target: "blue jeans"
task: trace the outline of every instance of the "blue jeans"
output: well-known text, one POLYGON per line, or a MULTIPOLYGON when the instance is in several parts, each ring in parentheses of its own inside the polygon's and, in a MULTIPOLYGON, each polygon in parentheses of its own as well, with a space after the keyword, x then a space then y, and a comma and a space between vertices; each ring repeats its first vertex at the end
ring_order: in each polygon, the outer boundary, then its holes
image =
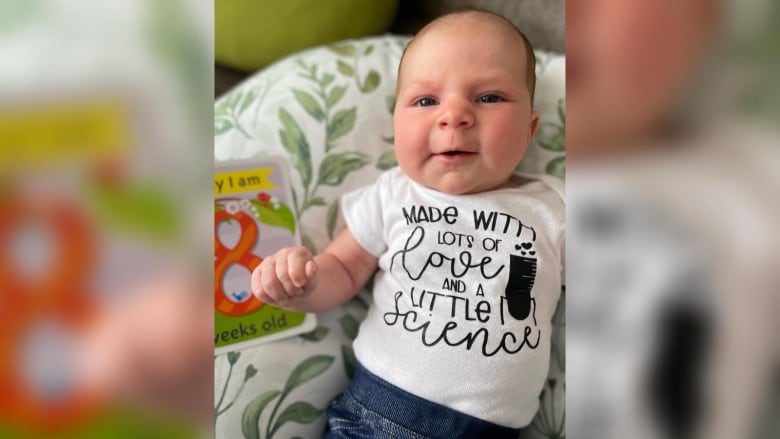
POLYGON ((325 437, 329 439, 342 438, 363 438, 368 439, 399 438, 420 439, 437 438, 456 439, 460 438, 517 439, 520 430, 505 427, 481 420, 411 394, 389 383, 370 372, 358 363, 348 389, 330 404, 327 411, 328 423, 325 437))

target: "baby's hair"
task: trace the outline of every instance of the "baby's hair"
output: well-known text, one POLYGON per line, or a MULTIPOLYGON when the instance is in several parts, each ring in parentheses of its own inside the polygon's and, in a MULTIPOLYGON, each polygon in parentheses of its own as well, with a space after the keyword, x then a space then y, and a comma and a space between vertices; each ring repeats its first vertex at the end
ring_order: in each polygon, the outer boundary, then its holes
POLYGON ((524 33, 513 23, 505 17, 499 14, 486 10, 468 7, 454 10, 436 18, 427 24, 415 34, 413 38, 406 44, 401 56, 398 67, 398 76, 400 79, 400 72, 403 61, 407 51, 414 41, 419 38, 436 25, 450 18, 461 15, 484 15, 501 21, 516 32, 522 40, 526 54, 526 79, 532 105, 533 104, 536 81, 536 59, 533 48, 524 33))

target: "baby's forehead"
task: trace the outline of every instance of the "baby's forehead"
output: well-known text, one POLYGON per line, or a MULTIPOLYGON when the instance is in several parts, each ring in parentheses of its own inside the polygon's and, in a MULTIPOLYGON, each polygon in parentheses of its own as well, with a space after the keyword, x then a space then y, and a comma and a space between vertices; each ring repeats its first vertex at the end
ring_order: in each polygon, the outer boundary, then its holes
MULTIPOLYGON (((407 46, 400 61, 399 70, 409 58, 427 58, 432 51, 453 50, 450 46, 460 47, 464 44, 471 46, 476 41, 479 46, 485 50, 517 55, 524 54, 526 48, 522 38, 516 30, 502 19, 495 17, 463 16, 458 15, 452 16, 446 16, 436 20, 425 27, 413 37, 407 46)), ((527 58, 527 53, 526 56, 518 58, 513 56, 504 59, 507 61, 527 58)))
POLYGON ((445 33, 456 33, 460 34, 464 31, 474 32, 473 36, 486 39, 491 38, 502 40, 511 41, 523 44, 522 38, 516 28, 507 20, 495 15, 478 11, 464 11, 466 12, 455 13, 443 16, 434 20, 425 26, 415 35, 414 40, 422 40, 426 34, 442 32, 445 33))
MULTIPOLYGON (((473 49, 474 43, 478 44, 480 53, 500 54, 498 58, 512 65, 511 69, 516 79, 525 82, 532 97, 535 86, 535 58, 531 47, 527 40, 515 26, 505 18, 493 14, 480 11, 464 11, 446 15, 435 20, 421 29, 408 44, 401 58, 398 68, 398 85, 396 91, 398 93, 401 82, 406 82, 405 73, 417 71, 416 67, 406 66, 410 58, 417 60, 428 59, 433 51, 452 50, 451 45, 465 44, 473 49)), ((412 65, 417 66, 418 61, 411 61, 412 65)))
MULTIPOLYGON (((438 18, 421 29, 408 44, 404 54, 416 51, 417 46, 429 46, 425 42, 431 40, 436 40, 438 46, 445 45, 456 45, 463 41, 462 37, 478 40, 480 45, 497 47, 501 50, 509 53, 524 54, 528 58, 526 43, 518 30, 510 23, 504 19, 494 15, 475 11, 467 11, 467 12, 451 14, 438 18)), ((402 65, 406 55, 401 60, 402 65)))

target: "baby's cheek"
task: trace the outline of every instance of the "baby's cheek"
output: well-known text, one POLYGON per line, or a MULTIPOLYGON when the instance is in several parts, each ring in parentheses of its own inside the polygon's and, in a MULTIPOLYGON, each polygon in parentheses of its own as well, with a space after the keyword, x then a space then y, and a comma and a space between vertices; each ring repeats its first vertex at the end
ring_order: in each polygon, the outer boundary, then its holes
POLYGON ((397 132, 394 141, 394 146, 396 158, 399 164, 406 166, 412 166, 421 159, 427 149, 428 143, 428 137, 419 132, 415 132, 407 127, 397 132))

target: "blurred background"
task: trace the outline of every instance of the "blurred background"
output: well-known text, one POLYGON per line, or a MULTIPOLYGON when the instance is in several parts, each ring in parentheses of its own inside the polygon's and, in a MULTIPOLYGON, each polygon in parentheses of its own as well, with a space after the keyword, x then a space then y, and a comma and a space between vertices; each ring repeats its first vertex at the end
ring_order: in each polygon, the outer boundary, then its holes
POLYGON ((78 0, 4 0, 0 6, 0 182, 0 427, 0 437, 210 437, 213 348, 211 344, 211 226, 213 10, 212 1, 78 0))
POLYGON ((778 279, 780 167, 778 85, 780 7, 777 2, 712 0, 668 1, 568 0, 566 5, 567 115, 567 435, 574 438, 763 438, 780 436, 780 371, 778 334, 778 279))

